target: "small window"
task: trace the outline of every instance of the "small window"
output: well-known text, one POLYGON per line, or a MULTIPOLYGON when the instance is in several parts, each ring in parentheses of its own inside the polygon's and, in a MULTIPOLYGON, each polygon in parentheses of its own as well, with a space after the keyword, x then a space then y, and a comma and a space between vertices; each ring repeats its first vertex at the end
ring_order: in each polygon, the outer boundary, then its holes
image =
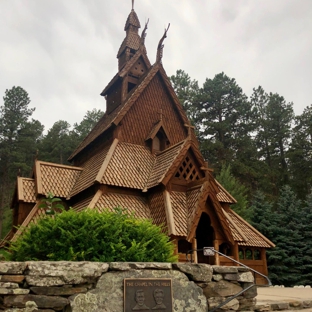
POLYGON ((254 260, 261 260, 261 254, 260 250, 256 249, 255 251, 254 249, 254 260))
POLYGON ((239 259, 244 259, 244 250, 240 248, 239 251, 239 259))
POLYGON ((182 253, 186 254, 188 251, 192 250, 192 244, 188 242, 188 241, 184 239, 180 239, 178 242, 178 253, 182 253))
POLYGON ((230 245, 231 244, 225 243, 221 244, 219 247, 219 251, 225 255, 230 256, 232 256, 232 249, 230 245))
POLYGON ((128 83, 128 94, 136 85, 136 84, 129 82, 128 83))
POLYGON ((153 141, 153 149, 157 151, 160 151, 161 149, 161 144, 160 140, 157 135, 156 135, 153 141))
POLYGON ((245 254, 246 259, 250 260, 254 259, 253 258, 252 250, 248 249, 246 249, 245 254))

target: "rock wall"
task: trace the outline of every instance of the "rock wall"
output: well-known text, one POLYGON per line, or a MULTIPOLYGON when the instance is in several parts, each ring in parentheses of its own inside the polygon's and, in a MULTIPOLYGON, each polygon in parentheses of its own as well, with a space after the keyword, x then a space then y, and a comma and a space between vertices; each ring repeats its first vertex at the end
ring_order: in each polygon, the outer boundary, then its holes
MULTIPOLYGON (((253 274, 243 267, 234 266, 230 267, 212 266, 204 264, 170 263, 125 263, 119 262, 109 263, 87 262, 53 262, 32 261, 28 262, 0 262, 0 311, 17 312, 21 311, 28 312, 38 311, 47 312, 59 311, 72 312, 124 312, 124 298, 123 279, 128 278, 146 278, 157 279, 168 278, 172 279, 172 294, 173 312, 203 312, 211 310, 228 297, 237 293, 254 282, 253 274)), ((222 307, 223 311, 253 310, 255 306, 256 286, 222 307)))

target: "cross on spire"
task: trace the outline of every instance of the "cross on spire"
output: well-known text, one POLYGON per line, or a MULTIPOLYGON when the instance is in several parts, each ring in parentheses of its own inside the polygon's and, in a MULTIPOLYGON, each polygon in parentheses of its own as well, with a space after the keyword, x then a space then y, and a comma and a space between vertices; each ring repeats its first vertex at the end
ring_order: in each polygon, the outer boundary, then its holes
POLYGON ((191 137, 191 129, 195 129, 195 127, 190 124, 184 124, 184 125, 188 130, 188 136, 191 137))
POLYGON ((134 10, 134 0, 132 0, 132 10, 134 10))
POLYGON ((165 114, 163 112, 161 108, 160 107, 160 111, 157 113, 161 116, 159 116, 159 121, 162 121, 163 117, 165 114))
POLYGON ((205 162, 204 164, 205 165, 199 168, 203 171, 204 171, 204 172, 206 179, 210 180, 209 179, 209 174, 210 176, 211 172, 215 171, 213 169, 209 168, 208 163, 209 162, 205 162))

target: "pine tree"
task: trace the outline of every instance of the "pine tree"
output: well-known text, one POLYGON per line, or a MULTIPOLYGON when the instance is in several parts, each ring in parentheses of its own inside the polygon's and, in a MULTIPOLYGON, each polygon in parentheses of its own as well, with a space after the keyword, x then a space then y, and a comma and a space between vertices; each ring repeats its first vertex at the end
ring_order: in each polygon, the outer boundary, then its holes
POLYGON ((28 93, 22 87, 15 87, 5 91, 5 96, 3 97, 4 103, 0 108, 0 117, 1 121, 0 126, 0 235, 2 232, 2 222, 4 209, 7 209, 11 200, 16 177, 18 173, 29 175, 32 166, 33 158, 36 152, 37 147, 37 143, 43 131, 43 127, 39 121, 29 119, 34 111, 34 108, 29 108, 30 100, 28 93))
POLYGON ((181 69, 177 70, 175 75, 173 75, 169 78, 172 84, 174 90, 179 100, 187 114, 188 117, 193 125, 196 126, 196 121, 197 111, 195 103, 198 101, 199 88, 197 80, 191 80, 190 76, 181 69))
POLYGON ((303 243, 302 226, 300 216, 300 209, 301 203, 289 186, 284 186, 281 190, 277 206, 271 218, 272 222, 272 233, 273 241, 277 246, 268 251, 268 260, 269 276, 274 284, 278 284, 288 286, 293 286, 299 284, 300 282, 302 266, 302 252, 304 247, 303 243))
POLYGON ((312 233, 312 193, 308 195, 300 214, 300 218, 302 231, 302 237, 303 235, 302 242, 303 247, 302 250, 302 262, 300 278, 300 284, 305 285, 312 285, 312 239, 311 241, 312 233))
POLYGON ((216 178, 219 183, 236 199, 237 203, 232 205, 231 208, 243 218, 248 221, 250 221, 252 210, 248 206, 247 194, 247 190, 245 186, 240 183, 232 174, 230 165, 223 165, 221 169, 220 173, 216 178))
POLYGON ((71 153, 74 149, 76 145, 76 141, 71 139, 70 132, 70 124, 65 121, 62 120, 55 122, 51 129, 48 130, 48 132, 41 141, 39 148, 39 156, 41 160, 63 164, 68 164, 67 160, 71 153))
POLYGON ((274 242, 273 229, 272 230, 273 223, 272 225, 273 206, 272 202, 269 202, 266 198, 263 192, 259 191, 256 191, 253 197, 251 206, 252 214, 250 222, 255 228, 268 238, 274 242))

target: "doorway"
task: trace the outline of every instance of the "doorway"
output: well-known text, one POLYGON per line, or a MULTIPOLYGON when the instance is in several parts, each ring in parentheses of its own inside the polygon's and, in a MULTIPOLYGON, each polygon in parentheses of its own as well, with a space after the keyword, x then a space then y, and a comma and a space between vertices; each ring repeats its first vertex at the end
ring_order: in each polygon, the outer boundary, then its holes
MULTIPOLYGON (((203 247, 213 247, 214 235, 214 230, 212 226, 211 227, 211 222, 210 218, 207 214, 203 212, 200 218, 196 231, 197 249, 203 249, 203 247)), ((203 255, 203 251, 198 251, 197 254, 198 259, 198 263, 201 263, 214 264, 214 256, 205 256, 203 255)))

